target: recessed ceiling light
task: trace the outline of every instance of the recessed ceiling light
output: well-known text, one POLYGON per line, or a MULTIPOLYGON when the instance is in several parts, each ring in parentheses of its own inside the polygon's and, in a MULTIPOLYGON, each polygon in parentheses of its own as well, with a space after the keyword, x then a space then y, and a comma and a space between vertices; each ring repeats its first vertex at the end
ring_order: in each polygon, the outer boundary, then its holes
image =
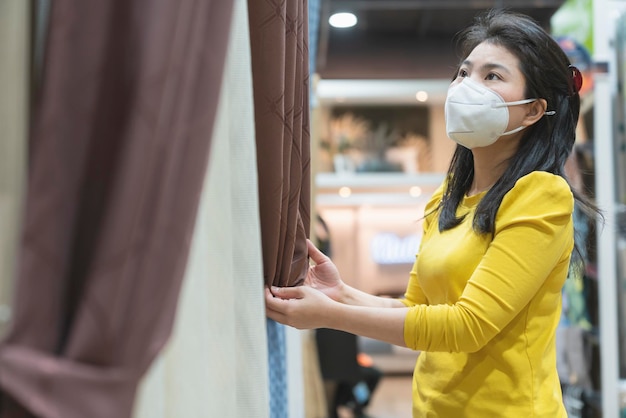
POLYGON ((418 91, 416 94, 416 100, 420 102, 426 102, 428 99, 428 93, 425 91, 418 91))
POLYGON ((335 13, 329 17, 329 23, 330 25, 336 28, 347 28, 355 26, 357 22, 357 17, 353 13, 341 12, 339 13, 335 13))

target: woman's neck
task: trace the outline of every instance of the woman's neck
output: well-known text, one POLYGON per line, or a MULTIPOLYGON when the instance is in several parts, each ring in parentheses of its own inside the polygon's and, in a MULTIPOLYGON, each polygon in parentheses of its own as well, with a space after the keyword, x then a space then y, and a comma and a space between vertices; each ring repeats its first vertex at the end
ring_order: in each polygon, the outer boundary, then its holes
POLYGON ((468 197, 488 190, 500 179, 507 167, 509 159, 512 153, 504 152, 493 152, 493 149, 487 149, 490 147, 485 147, 472 150, 474 161, 474 176, 470 188, 467 193, 468 197))

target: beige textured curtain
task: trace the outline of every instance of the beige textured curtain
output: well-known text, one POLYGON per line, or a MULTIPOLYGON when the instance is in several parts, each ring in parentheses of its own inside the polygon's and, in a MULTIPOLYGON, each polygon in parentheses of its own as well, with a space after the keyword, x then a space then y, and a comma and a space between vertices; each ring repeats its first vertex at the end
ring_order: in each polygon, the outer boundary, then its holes
POLYGON ((183 418, 246 417, 263 418, 269 416, 267 352, 263 295, 261 246, 258 201, 251 76, 246 0, 236 0, 229 47, 212 146, 210 163, 205 182, 187 269, 172 338, 143 383, 134 418, 183 418))
POLYGON ((0 5, 0 92, 0 165, 0 337, 4 334, 10 315, 10 305, 13 292, 13 282, 18 232, 21 219, 23 189, 25 181, 27 136, 29 111, 30 54, 30 2, 22 0, 1 0, 0 5))

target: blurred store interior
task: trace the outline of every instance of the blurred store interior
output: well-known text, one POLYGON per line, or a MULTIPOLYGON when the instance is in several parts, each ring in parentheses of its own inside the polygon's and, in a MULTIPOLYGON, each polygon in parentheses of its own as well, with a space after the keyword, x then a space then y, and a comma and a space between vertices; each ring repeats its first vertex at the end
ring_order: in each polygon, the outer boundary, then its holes
MULTIPOLYGON (((425 202, 441 180, 454 150, 454 143, 446 137, 443 105, 457 60, 455 34, 470 23, 476 15, 492 7, 505 7, 531 16, 552 33, 585 76, 575 150, 587 192, 594 198, 599 164, 594 147, 624 144, 621 135, 601 146, 594 142, 594 78, 605 71, 606 58, 594 59, 592 2, 565 1, 365 0, 322 0, 313 86, 314 103, 312 125, 315 165, 315 207, 325 226, 316 229, 330 244, 329 248, 346 281, 359 288, 375 294, 397 296, 403 294, 420 236, 420 219, 425 202), (355 17, 348 27, 334 27, 331 16, 336 13, 350 13, 355 17)), ((624 346, 607 350, 599 336, 600 321, 613 328, 617 324, 600 311, 601 283, 611 282, 612 269, 601 269, 608 277, 603 281, 598 275, 598 246, 590 244, 594 251, 584 279, 584 301, 590 323, 582 324, 581 339, 586 351, 581 358, 586 376, 570 376, 565 394, 570 416, 601 417, 602 385, 619 385, 616 376, 602 378, 600 356, 607 353, 617 359, 619 349, 620 379, 626 378, 626 358, 624 346)), ((359 337, 359 346, 394 383, 398 376, 410 376, 417 354, 359 337)), ((624 154, 622 146, 613 177, 618 202, 625 203, 624 154)), ((606 244, 621 256, 621 290, 625 284, 623 241, 606 244)), ((387 395, 377 395, 372 411, 385 413, 384 396, 394 398, 392 389, 387 395)), ((624 321, 619 321, 619 340, 623 342, 626 336, 624 321)), ((618 345, 609 336, 605 341, 608 346, 618 345)), ((619 319, 624 317, 622 304, 619 319)), ((608 8, 596 9, 608 13, 608 8)))

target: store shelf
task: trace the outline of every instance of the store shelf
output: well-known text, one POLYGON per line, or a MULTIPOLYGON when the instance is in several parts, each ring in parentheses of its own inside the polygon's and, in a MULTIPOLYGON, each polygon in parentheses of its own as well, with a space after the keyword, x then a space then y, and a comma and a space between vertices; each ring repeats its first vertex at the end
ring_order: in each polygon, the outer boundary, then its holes
POLYGON ((350 187, 354 189, 361 188, 395 187, 398 186, 438 186, 443 180, 445 176, 443 173, 393 173, 319 173, 316 177, 316 186, 319 188, 331 188, 350 187))
POLYGON ((439 173, 417 174, 393 173, 348 173, 344 174, 325 173, 316 175, 316 204, 323 206, 362 206, 366 205, 407 206, 423 203, 428 199, 443 180, 444 175, 439 173))

